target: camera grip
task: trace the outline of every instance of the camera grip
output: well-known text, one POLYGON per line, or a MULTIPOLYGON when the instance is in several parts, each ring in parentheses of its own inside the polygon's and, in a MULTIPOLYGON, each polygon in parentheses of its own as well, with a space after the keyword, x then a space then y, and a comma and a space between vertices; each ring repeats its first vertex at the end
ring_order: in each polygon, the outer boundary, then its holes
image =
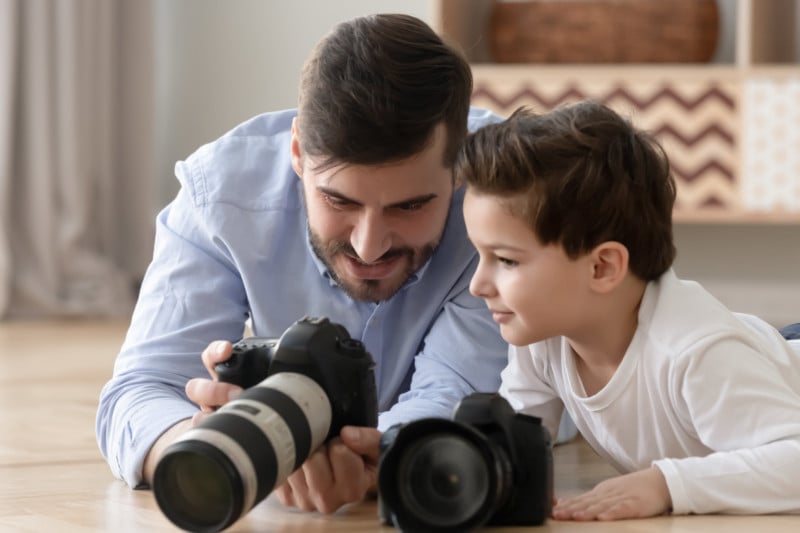
POLYGON ((233 345, 231 357, 227 360, 217 364, 215 368, 219 381, 238 385, 245 389, 253 386, 266 379, 269 373, 269 368, 274 349, 277 344, 277 339, 258 337, 250 337, 241 340, 233 345))

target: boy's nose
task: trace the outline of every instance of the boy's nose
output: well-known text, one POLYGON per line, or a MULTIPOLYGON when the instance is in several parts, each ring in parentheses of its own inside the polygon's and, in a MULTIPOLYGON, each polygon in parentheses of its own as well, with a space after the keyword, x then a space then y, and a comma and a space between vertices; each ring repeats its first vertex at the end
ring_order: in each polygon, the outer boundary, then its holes
POLYGON ((485 270, 480 262, 470 281, 469 287, 470 293, 477 297, 486 298, 495 294, 495 290, 494 286, 486 275, 485 270))

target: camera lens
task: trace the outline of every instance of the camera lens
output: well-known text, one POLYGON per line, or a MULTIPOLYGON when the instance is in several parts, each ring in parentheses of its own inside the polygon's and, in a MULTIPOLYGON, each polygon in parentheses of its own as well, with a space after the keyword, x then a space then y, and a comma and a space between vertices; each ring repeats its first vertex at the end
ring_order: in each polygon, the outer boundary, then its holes
POLYGON ((461 532, 471 530, 485 524, 505 499, 510 478, 510 468, 506 455, 472 427, 443 419, 423 419, 408 424, 400 428, 390 445, 382 451, 378 478, 379 490, 383 507, 391 511, 391 517, 397 527, 404 531, 418 531, 461 532))
POLYGON ((169 518, 177 525, 185 529, 214 531, 224 528, 234 520, 241 510, 243 502, 243 489, 233 464, 215 448, 203 442, 193 441, 186 441, 177 444, 170 454, 165 456, 161 472, 169 472, 173 475, 164 475, 159 484, 161 489, 155 492, 160 507, 170 510, 169 518))
POLYGON ((214 532, 226 528, 263 499, 305 461, 309 454, 323 443, 330 429, 332 414, 330 402, 325 392, 316 381, 300 373, 281 372, 242 392, 239 397, 206 418, 169 447, 159 461, 154 475, 153 490, 162 512, 178 526, 191 531, 214 532))
POLYGON ((398 467, 400 496, 405 503, 409 511, 433 526, 444 527, 456 525, 470 518, 479 510, 489 493, 489 468, 484 458, 476 446, 460 437, 446 434, 441 434, 428 437, 411 445, 404 455, 398 467))

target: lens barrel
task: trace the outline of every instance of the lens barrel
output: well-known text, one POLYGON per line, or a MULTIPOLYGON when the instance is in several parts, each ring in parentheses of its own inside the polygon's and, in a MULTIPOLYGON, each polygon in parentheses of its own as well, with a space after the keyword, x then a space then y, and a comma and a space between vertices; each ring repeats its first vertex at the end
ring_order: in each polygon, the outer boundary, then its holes
POLYGON ((257 385, 243 391, 239 397, 209 416, 168 447, 160 459, 154 475, 153 488, 157 502, 163 513, 176 525, 188 531, 216 532, 228 527, 261 501, 278 485, 285 481, 327 437, 331 425, 332 411, 328 396, 317 382, 301 373, 281 372, 267 378, 257 385))

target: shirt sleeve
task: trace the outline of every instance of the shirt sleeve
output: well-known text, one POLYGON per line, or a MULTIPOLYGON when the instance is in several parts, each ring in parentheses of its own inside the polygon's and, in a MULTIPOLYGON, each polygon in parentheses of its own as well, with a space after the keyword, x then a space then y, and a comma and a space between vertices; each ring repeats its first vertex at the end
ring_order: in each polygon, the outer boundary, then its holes
POLYGON ((672 499, 674 514, 702 513, 760 514, 767 513, 800 513, 800 391, 783 374, 780 365, 759 351, 740 342, 728 340, 715 343, 702 353, 679 366, 670 378, 678 409, 685 422, 704 444, 716 452, 706 456, 675 459, 667 458, 653 462, 664 474, 672 499))
POLYGON ((155 440, 166 430, 179 421, 192 416, 198 408, 185 396, 184 388, 189 378, 209 376, 199 356, 209 342, 219 339, 237 340, 241 337, 248 310, 244 288, 222 241, 206 228, 205 205, 196 202, 190 173, 185 165, 176 168, 184 186, 174 201, 157 216, 154 258, 146 273, 128 333, 115 365, 113 375, 101 392, 96 421, 96 434, 99 446, 115 475, 132 487, 141 485, 143 460, 155 440))
POLYGON ((463 397, 475 392, 497 392, 499 385, 501 372, 506 363, 506 345, 484 302, 471 295, 468 289, 468 279, 472 269, 467 269, 459 289, 454 297, 447 301, 425 337, 423 349, 415 356, 413 373, 409 390, 399 396, 398 402, 379 416, 379 429, 384 430, 393 425, 425 417, 436 417, 451 418, 456 405, 463 397))
POLYGON ((532 346, 508 346, 508 364, 502 373, 502 383, 499 392, 507 399, 514 410, 521 413, 541 418, 544 426, 550 433, 552 443, 556 441, 560 422, 564 407, 559 396, 549 383, 548 360, 546 353, 534 353, 544 345, 532 346))

